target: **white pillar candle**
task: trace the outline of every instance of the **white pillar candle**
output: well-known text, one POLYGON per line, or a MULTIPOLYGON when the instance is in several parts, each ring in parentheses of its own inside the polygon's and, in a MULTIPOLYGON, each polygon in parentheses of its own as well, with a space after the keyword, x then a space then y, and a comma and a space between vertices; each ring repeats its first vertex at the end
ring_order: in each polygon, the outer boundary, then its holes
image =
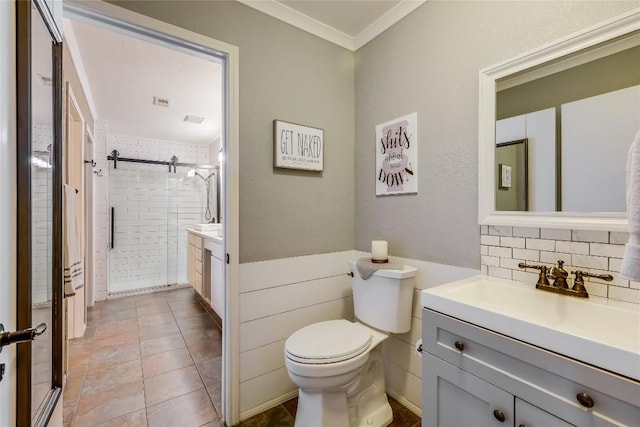
POLYGON ((388 245, 387 241, 379 240, 374 240, 371 247, 372 257, 373 262, 386 262, 388 259, 388 245))

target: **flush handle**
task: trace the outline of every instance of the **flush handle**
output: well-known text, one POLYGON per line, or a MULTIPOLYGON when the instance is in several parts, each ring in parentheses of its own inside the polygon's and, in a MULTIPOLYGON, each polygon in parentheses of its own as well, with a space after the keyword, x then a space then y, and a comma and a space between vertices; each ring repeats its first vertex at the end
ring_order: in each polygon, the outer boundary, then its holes
POLYGON ((464 352, 465 347, 464 343, 461 341, 455 341, 454 346, 455 344, 456 349, 457 349, 462 352, 463 350, 464 352))
POLYGON ((587 408, 592 408, 594 405, 594 400, 586 393, 577 393, 576 397, 579 403, 583 406, 587 408))
POLYGON ((3 347, 9 345, 24 342, 31 341, 35 339, 46 331, 47 327, 47 323, 42 323, 34 328, 29 328, 24 330, 12 332, 8 332, 4 331, 4 327, 0 323, 0 352, 3 347))

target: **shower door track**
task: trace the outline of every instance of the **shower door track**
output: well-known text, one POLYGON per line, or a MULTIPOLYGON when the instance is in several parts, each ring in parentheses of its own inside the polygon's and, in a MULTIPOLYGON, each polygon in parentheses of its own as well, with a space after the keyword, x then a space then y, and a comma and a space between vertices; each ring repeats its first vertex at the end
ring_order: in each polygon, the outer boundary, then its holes
POLYGON ((160 165, 169 166, 169 172, 173 167, 173 172, 176 173, 175 167, 179 166, 203 169, 219 169, 219 166, 201 165, 189 163, 183 163, 177 162, 177 157, 173 156, 171 161, 161 161, 144 159, 140 159, 120 157, 117 150, 113 150, 111 154, 107 156, 107 161, 114 161, 114 169, 117 169, 117 162, 125 162, 138 163, 160 165))

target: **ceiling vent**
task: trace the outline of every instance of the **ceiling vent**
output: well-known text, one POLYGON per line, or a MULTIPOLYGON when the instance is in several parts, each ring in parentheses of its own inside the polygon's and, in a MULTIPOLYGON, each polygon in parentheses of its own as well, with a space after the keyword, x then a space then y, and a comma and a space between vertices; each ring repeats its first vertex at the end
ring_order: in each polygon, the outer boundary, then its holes
POLYGON ((153 100, 153 104, 158 106, 167 108, 170 107, 170 99, 166 98, 154 97, 153 100))
POLYGON ((52 86, 52 77, 45 75, 37 73, 38 80, 45 86, 52 86))
POLYGON ((197 124, 201 124, 204 120, 205 118, 203 117, 190 115, 186 115, 183 120, 185 122, 197 124))

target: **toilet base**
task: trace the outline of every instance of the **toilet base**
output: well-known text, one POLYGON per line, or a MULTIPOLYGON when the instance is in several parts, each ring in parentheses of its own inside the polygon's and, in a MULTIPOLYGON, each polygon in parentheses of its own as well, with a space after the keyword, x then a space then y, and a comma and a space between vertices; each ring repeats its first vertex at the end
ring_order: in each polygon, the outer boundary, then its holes
POLYGON ((392 410, 385 391, 385 384, 380 345, 371 351, 369 359, 356 379, 342 388, 332 391, 306 391, 299 388, 298 407, 295 422, 295 427, 385 427, 392 423, 393 417, 392 410))

